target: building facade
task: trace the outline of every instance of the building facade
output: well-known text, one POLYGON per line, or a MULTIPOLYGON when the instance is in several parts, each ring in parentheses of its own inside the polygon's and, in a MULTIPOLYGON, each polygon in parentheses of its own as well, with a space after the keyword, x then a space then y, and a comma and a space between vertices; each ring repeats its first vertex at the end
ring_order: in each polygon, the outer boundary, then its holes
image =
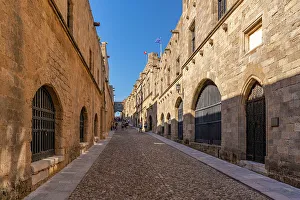
POLYGON ((94 144, 95 140, 106 137, 113 119, 113 95, 109 88, 108 71, 108 64, 106 52, 106 43, 101 44, 97 35, 93 18, 88 0, 51 0, 29 1, 12 1, 0 0, 0 79, 1 83, 0 92, 0 106, 1 110, 0 125, 1 131, 0 152, 0 199, 18 199, 23 197, 73 160, 82 152, 94 144))
POLYGON ((249 161, 263 167, 263 172, 272 177, 300 188, 300 66, 300 28, 299 24, 300 8, 300 2, 296 0, 283 1, 261 0, 221 0, 205 1, 183 0, 183 11, 163 54, 160 58, 155 54, 149 54, 149 61, 140 76, 131 94, 125 101, 125 116, 134 117, 141 111, 137 109, 137 102, 133 99, 139 94, 137 88, 143 86, 144 90, 149 91, 150 98, 143 92, 141 106, 146 113, 147 124, 152 120, 152 131, 170 138, 184 143, 202 151, 231 162, 239 164, 249 161), (151 56, 158 60, 157 64, 151 64, 151 56))

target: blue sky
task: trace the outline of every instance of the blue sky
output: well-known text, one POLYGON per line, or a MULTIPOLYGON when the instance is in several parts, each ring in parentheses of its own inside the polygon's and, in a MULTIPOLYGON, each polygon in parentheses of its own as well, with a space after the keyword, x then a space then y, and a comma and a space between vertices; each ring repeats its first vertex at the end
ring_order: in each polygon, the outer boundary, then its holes
POLYGON ((175 28, 181 14, 182 4, 182 0, 154 0, 150 1, 146 0, 90 0, 91 5, 94 18, 95 21, 99 21, 101 25, 97 30, 102 42, 108 42, 108 50, 110 70, 110 82, 115 88, 115 101, 121 101, 129 95, 135 82, 138 78, 140 72, 144 69, 146 61, 144 51, 151 52, 159 52, 159 45, 154 42, 157 37, 161 37, 163 42, 163 49, 164 49, 171 36, 170 30, 175 28))

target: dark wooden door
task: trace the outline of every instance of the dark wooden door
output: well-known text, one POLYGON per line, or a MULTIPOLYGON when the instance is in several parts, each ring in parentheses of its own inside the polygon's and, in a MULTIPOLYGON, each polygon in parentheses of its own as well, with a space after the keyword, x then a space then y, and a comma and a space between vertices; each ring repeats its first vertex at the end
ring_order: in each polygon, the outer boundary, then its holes
POLYGON ((246 152, 247 156, 247 160, 249 160, 261 163, 265 163, 266 149, 266 123, 265 104, 265 100, 262 87, 257 84, 252 90, 252 92, 249 97, 247 103, 246 107, 247 127, 247 147, 246 152))
POLYGON ((178 138, 179 140, 183 140, 183 102, 181 102, 178 109, 178 138))

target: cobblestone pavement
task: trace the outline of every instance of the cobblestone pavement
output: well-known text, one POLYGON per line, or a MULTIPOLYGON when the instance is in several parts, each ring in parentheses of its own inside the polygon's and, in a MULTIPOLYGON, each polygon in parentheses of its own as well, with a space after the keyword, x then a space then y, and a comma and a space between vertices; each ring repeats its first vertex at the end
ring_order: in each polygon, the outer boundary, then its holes
POLYGON ((138 133, 134 128, 123 130, 118 130, 86 175, 69 198, 70 199, 154 199, 248 199, 268 199, 268 198, 202 163, 190 157, 150 136, 143 133, 138 133))

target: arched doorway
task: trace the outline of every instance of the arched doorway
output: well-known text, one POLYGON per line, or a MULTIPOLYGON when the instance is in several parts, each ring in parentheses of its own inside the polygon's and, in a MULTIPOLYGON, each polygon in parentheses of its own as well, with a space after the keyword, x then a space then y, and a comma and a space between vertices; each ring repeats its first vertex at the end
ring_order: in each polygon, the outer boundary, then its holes
POLYGON ((32 162, 37 161, 55 154, 55 108, 50 94, 45 87, 41 87, 36 93, 33 100, 32 107, 32 140, 31 144, 32 158, 32 162))
POLYGON ((149 131, 152 131, 152 122, 153 124, 152 120, 152 116, 150 114, 149 119, 149 131))
POLYGON ((162 112, 161 119, 161 133, 163 136, 165 131, 164 127, 165 123, 164 125, 164 115, 162 112))
POLYGON ((94 123, 94 137, 97 137, 98 135, 99 130, 98 129, 98 118, 97 114, 95 114, 94 123))
POLYGON ((84 142, 86 137, 86 133, 87 119, 86 109, 83 107, 80 114, 80 142, 84 142))
POLYGON ((171 117, 169 112, 167 115, 167 121, 168 125, 167 123, 168 127, 168 133, 166 134, 171 135, 171 117))
POLYGON ((183 101, 181 101, 178 108, 178 138, 179 140, 183 140, 183 101))
POLYGON ((207 81, 199 95, 196 105, 195 116, 195 141, 197 142, 210 144, 221 145, 221 96, 219 91, 216 85, 211 81, 207 81))
POLYGON ((261 85, 256 82, 252 87, 247 99, 246 108, 246 121, 247 142, 247 146, 246 150, 247 160, 249 160, 261 163, 265 163, 266 149, 266 127, 265 104, 265 100, 264 91, 261 85))

